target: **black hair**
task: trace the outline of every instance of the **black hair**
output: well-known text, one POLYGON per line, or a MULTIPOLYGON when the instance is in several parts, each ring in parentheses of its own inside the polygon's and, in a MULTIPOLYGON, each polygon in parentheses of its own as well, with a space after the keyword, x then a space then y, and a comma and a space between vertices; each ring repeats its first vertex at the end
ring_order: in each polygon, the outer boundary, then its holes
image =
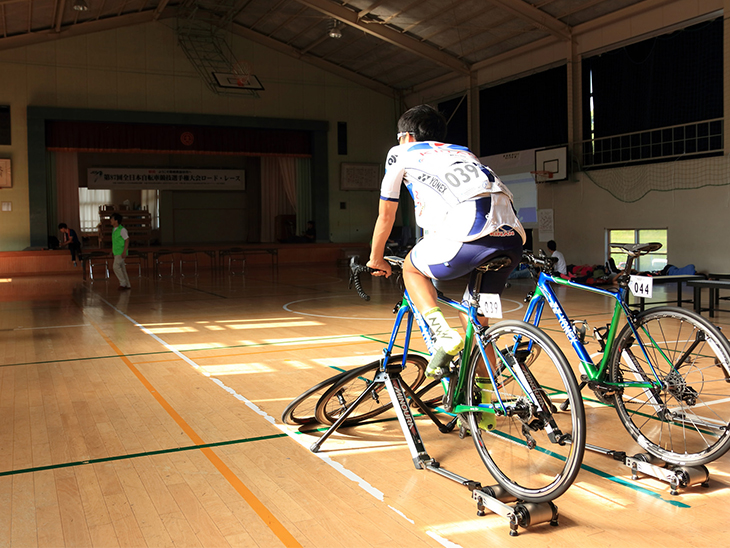
POLYGON ((432 107, 426 104, 422 104, 412 108, 405 112, 400 118, 398 122, 398 131, 412 134, 417 141, 441 141, 445 140, 447 131, 447 123, 445 117, 432 107))
POLYGON ((66 223, 61 223, 58 225, 58 229, 63 229, 68 228, 66 223))
POLYGON ((550 240, 547 244, 548 249, 552 251, 556 251, 557 247, 556 243, 554 240, 550 240))
POLYGON ((117 221, 117 223, 121 223, 123 219, 123 218, 120 213, 115 213, 110 217, 117 221))

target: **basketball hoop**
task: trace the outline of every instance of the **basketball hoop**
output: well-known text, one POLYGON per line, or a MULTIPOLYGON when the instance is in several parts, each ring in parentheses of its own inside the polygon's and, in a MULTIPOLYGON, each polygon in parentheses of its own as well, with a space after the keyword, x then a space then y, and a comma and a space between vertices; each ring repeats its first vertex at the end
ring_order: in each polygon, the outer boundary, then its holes
POLYGON ((242 88, 248 85, 250 80, 251 74, 251 67, 250 63, 246 62, 236 62, 232 67, 231 73, 235 76, 235 82, 238 87, 242 88))
POLYGON ((536 184, 540 184, 548 182, 551 182, 554 174, 552 171, 540 170, 536 171, 532 171, 530 172, 534 177, 536 184))

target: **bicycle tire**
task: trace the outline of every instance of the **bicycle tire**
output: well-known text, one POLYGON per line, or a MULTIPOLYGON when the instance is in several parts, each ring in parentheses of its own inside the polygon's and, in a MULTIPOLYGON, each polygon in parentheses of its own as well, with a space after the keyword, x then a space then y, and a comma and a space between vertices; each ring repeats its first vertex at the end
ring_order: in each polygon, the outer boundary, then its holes
MULTIPOLYGON (((318 422, 315 415, 316 404, 324 393, 344 375, 348 372, 342 371, 337 374, 313 386, 292 400, 286 407, 282 413, 281 418, 283 423, 294 426, 299 426, 318 422)), ((362 366, 356 369, 363 369, 368 366, 362 366)))
POLYGON ((698 466, 715 460, 730 450, 730 343, 717 327, 696 313, 676 307, 655 307, 639 313, 635 320, 639 335, 645 343, 642 351, 628 323, 621 331, 613 344, 609 373, 611 381, 616 382, 643 379, 656 380, 647 361, 649 358, 663 386, 661 390, 648 391, 643 388, 625 387, 615 393, 614 404, 622 423, 629 433, 644 450, 670 464, 698 466))
POLYGON ((482 413, 472 412, 466 413, 476 449, 490 473, 505 490, 521 500, 535 503, 551 501, 566 492, 580 471, 586 443, 586 425, 585 412, 578 384, 566 357, 550 337, 533 325, 517 320, 505 320, 497 323, 480 335, 484 346, 492 345, 503 359, 497 358, 498 363, 509 363, 510 367, 495 367, 496 391, 484 391, 483 380, 478 385, 476 379, 484 376, 482 352, 477 350, 470 359, 466 390, 466 398, 469 405, 487 404, 483 401, 487 396, 494 407, 494 429, 488 430, 480 429, 479 423, 482 413), (520 368, 523 381, 513 376, 510 369, 520 368), (525 343, 536 348, 535 352, 522 352, 525 343), (568 400, 568 411, 560 411, 558 404, 568 400), (505 404, 502 409, 499 399, 505 404))
MULTIPOLYGON (((344 375, 322 395, 316 406, 315 415, 318 421, 323 424, 333 424, 339 417, 373 381, 375 374, 380 366, 380 360, 370 363, 359 370, 354 370, 344 375)), ((351 426, 373 418, 390 409, 392 405, 389 394, 384 384, 380 384, 343 422, 342 426, 351 426)), ((415 392, 425 379, 425 370, 428 362, 424 357, 409 353, 406 357, 406 366, 401 375, 404 380, 411 388, 415 392)), ((403 355, 391 355, 389 363, 402 363, 403 355)))

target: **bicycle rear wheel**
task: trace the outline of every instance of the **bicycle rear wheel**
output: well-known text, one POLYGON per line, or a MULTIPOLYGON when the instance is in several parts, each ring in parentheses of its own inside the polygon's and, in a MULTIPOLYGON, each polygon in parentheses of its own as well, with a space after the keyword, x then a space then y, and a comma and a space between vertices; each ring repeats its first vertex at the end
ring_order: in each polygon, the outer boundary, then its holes
MULTIPOLYGON (((313 386, 292 400, 287 406, 282 413, 281 420, 286 424, 294 426, 314 423, 318 422, 315 415, 316 404, 324 393, 347 373, 347 371, 341 371, 341 372, 313 386)), ((356 369, 364 369, 369 366, 362 366, 356 369)))
POLYGON ((635 319, 642 348, 629 325, 624 326, 613 345, 610 369, 611 382, 657 382, 657 376, 661 384, 660 390, 629 386, 617 391, 614 399, 617 412, 625 428, 643 449, 668 463, 684 465, 700 465, 708 463, 722 456, 730 447, 730 343, 717 327, 693 312, 674 307, 656 307, 640 313, 635 319))
POLYGON ((469 405, 479 405, 494 408, 494 429, 485 430, 484 413, 472 412, 466 413, 476 448, 485 465, 499 484, 518 499, 531 502, 544 502, 552 500, 564 493, 574 481, 580 469, 585 448, 586 434, 585 413, 577 381, 563 353, 547 335, 534 326, 518 320, 504 320, 489 328, 481 337, 489 359, 490 346, 496 353, 496 366, 492 368, 497 386, 496 390, 483 378, 487 375, 482 352, 476 351, 470 360, 466 398, 469 405), (560 411, 560 404, 566 401, 570 404, 567 411, 560 411))
MULTIPOLYGON (((375 361, 358 370, 354 370, 344 375, 332 386, 323 395, 317 404, 315 414, 318 421, 324 424, 333 424, 357 398, 362 392, 372 384, 374 377, 380 366, 380 361, 375 361)), ((380 383, 367 398, 363 400, 344 422, 342 426, 351 426, 374 417, 386 411, 392 407, 390 396, 384 384, 380 383)), ((427 359, 419 355, 409 354, 406 357, 405 367, 401 373, 403 379, 414 392, 424 382, 427 359)), ((389 360, 388 364, 401 364, 403 360, 403 355, 392 355, 389 360)))

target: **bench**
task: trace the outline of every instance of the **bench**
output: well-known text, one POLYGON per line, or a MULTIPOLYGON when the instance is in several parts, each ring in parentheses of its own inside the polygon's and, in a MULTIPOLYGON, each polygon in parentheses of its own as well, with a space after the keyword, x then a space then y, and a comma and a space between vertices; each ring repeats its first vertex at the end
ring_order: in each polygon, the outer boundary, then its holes
MULTIPOLYGON (((653 285, 667 284, 676 283, 677 287, 677 296, 676 300, 666 301, 651 301, 651 304, 673 304, 676 302, 677 307, 681 307, 683 303, 691 303, 696 302, 695 300, 682 298, 682 284, 686 282, 689 284, 690 281, 706 280, 705 276, 701 274, 676 275, 656 276, 652 277, 653 285)), ((637 307, 642 312, 645 308, 645 297, 639 297, 639 302, 628 305, 634 307, 637 307)))
POLYGON ((687 282, 687 285, 694 288, 694 310, 699 314, 708 309, 710 317, 714 317, 715 311, 719 311, 730 312, 730 310, 725 310, 718 308, 720 298, 718 293, 722 289, 730 290, 730 281, 718 280, 695 280, 687 282), (709 288, 709 307, 703 308, 701 304, 701 294, 703 288, 709 288))

